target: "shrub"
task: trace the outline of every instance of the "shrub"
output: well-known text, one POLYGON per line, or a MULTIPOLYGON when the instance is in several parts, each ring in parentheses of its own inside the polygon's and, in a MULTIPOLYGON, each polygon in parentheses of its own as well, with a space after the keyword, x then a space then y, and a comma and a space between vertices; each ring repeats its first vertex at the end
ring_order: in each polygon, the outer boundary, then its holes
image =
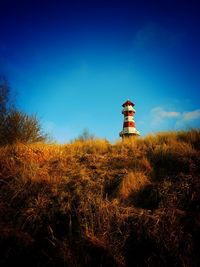
POLYGON ((9 112, 1 119, 0 124, 0 144, 11 144, 19 142, 26 143, 32 143, 45 141, 47 139, 47 135, 43 134, 41 130, 41 127, 38 120, 35 116, 30 116, 22 112, 16 110, 12 110, 9 112))

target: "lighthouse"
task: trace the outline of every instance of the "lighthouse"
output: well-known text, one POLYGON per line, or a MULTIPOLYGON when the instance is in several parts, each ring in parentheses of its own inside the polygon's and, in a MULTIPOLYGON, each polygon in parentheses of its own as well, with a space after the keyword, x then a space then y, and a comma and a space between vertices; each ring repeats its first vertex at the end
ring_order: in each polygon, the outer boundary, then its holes
POLYGON ((140 133, 136 128, 134 119, 134 115, 136 111, 135 110, 133 107, 134 107, 134 103, 133 103, 129 100, 127 100, 122 106, 123 108, 122 113, 124 116, 123 130, 119 133, 120 137, 125 138, 125 137, 138 136, 140 135, 140 133))

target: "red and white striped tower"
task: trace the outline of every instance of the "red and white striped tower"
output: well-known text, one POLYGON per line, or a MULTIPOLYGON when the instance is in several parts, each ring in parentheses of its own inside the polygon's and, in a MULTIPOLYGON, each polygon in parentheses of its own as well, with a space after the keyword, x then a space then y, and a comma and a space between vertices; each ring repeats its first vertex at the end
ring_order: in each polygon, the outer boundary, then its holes
POLYGON ((125 138, 123 137, 138 136, 140 135, 139 131, 137 131, 135 126, 134 115, 136 111, 135 110, 133 107, 134 107, 134 103, 133 103, 129 100, 128 100, 121 106, 123 107, 122 114, 124 114, 124 118, 123 129, 120 133, 120 137, 125 138))

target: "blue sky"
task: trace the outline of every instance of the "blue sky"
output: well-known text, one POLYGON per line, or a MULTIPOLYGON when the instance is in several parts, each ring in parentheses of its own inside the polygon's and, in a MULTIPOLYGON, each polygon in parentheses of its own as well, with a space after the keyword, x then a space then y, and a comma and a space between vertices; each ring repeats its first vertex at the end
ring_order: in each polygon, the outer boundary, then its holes
POLYGON ((37 0, 22 1, 0 0, 0 73, 6 75, 12 88, 17 94, 17 106, 29 114, 36 114, 41 120, 44 130, 50 132, 51 136, 59 142, 67 142, 76 137, 86 128, 97 136, 113 141, 119 138, 119 133, 122 129, 123 119, 121 112, 123 102, 128 98, 135 103, 136 112, 135 119, 137 128, 143 136, 158 131, 186 129, 200 126, 200 16, 200 2, 191 0, 185 1, 172 0, 142 1, 95 0, 91 1, 65 1, 37 0))

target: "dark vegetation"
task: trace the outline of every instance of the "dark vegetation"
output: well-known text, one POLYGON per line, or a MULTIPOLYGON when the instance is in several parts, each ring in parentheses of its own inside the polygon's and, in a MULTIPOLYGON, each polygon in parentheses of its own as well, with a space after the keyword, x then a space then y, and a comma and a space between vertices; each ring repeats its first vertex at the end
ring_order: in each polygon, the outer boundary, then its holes
POLYGON ((39 121, 36 116, 26 114, 15 107, 11 100, 11 93, 10 88, 8 82, 4 76, 0 76, 0 145, 10 144, 18 142, 28 143, 32 143, 47 140, 47 135, 42 132, 41 127, 39 121))
POLYGON ((71 144, 61 145, 39 143, 35 144, 24 144, 20 143, 1 146, 0 155, 0 266, 7 266, 61 266, 94 267, 111 266, 200 266, 200 182, 199 178, 200 160, 200 131, 196 130, 185 132, 164 133, 117 143, 113 146, 104 140, 77 140, 71 144))

